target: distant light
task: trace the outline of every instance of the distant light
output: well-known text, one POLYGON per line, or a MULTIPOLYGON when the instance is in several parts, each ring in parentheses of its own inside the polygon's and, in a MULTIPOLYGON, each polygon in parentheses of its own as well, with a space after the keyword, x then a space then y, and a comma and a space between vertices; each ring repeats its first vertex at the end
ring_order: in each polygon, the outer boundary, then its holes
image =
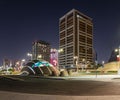
POLYGON ((115 49, 115 52, 118 52, 118 49, 115 49))
POLYGON ((81 16, 77 15, 78 18, 81 16))
POLYGON ((102 65, 103 64, 106 62, 102 61, 102 65))
POLYGON ((22 59, 22 62, 25 62, 25 59, 22 59))
POLYGON ((58 51, 59 53, 64 51, 63 50, 61 47, 58 51))
POLYGON ((28 56, 32 56, 32 54, 31 53, 27 53, 28 56))
POLYGON ((119 55, 116 56, 119 57, 119 55))
POLYGON ((78 15, 77 14, 77 18, 84 18, 82 16, 78 15))
POLYGON ((79 56, 74 56, 74 59, 77 59, 78 57, 79 56))

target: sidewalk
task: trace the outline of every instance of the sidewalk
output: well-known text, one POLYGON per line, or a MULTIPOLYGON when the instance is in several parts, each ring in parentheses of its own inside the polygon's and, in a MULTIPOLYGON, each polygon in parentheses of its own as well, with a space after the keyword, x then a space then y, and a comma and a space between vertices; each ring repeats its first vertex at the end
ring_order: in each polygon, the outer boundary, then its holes
POLYGON ((68 96, 54 95, 48 95, 34 94, 30 94, 20 93, 8 92, 0 91, 0 100, 120 100, 120 96, 118 95, 114 95, 100 96, 68 96))
POLYGON ((49 77, 49 79, 58 79, 71 80, 102 80, 100 81, 106 80, 107 81, 115 79, 120 79, 120 75, 80 75, 82 76, 71 77, 73 76, 61 77, 49 77))

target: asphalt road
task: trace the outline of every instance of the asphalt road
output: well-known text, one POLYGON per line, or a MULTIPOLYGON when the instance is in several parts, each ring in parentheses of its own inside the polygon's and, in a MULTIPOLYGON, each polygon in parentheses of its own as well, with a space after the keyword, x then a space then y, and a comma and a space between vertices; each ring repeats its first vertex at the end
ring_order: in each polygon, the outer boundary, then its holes
POLYGON ((12 76, 8 76, 2 77, 1 75, 0 80, 0 91, 5 91, 18 92, 22 93, 39 94, 43 94, 56 95, 60 95, 77 96, 95 96, 112 95, 120 95, 120 79, 116 79, 107 81, 89 80, 75 80, 53 79, 44 78, 36 77, 26 77, 12 76))

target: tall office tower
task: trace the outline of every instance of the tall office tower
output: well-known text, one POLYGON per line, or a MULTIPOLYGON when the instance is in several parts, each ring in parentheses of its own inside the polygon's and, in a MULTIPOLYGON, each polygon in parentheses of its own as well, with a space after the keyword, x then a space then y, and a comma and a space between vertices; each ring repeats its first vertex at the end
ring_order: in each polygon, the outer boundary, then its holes
POLYGON ((32 59, 42 59, 48 61, 50 61, 50 44, 44 41, 40 40, 36 41, 34 41, 32 45, 32 59))
POLYGON ((74 9, 70 11, 69 12, 59 19, 59 49, 61 49, 64 51, 59 53, 59 65, 62 66, 67 66, 79 64, 82 62, 93 62, 93 23, 91 18, 85 15, 77 10, 74 9))

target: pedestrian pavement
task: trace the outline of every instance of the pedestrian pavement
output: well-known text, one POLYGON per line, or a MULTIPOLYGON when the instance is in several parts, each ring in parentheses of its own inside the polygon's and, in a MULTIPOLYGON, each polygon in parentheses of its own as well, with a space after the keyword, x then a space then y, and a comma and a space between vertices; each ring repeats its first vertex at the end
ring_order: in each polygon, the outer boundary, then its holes
POLYGON ((80 76, 76 76, 72 77, 74 76, 60 77, 47 77, 50 79, 58 79, 71 80, 95 80, 103 81, 107 80, 105 81, 111 80, 115 79, 113 80, 118 79, 120 79, 120 75, 82 75, 80 76))
POLYGON ((20 93, 10 92, 0 91, 0 100, 120 100, 120 96, 118 95, 109 95, 95 96, 71 96, 57 95, 46 95, 42 94, 44 95, 40 94, 34 94, 20 93))
MULTIPOLYGON (((36 94, 24 93, 10 92, 4 91, 0 91, 0 100, 120 100, 120 95, 93 95, 89 96, 91 95, 83 96, 77 96, 73 95, 75 96, 69 95, 56 95, 40 94, 36 94)), ((50 79, 57 79, 72 80, 92 80, 107 81, 111 81, 117 79, 119 80, 120 79, 120 75, 81 75, 83 76, 71 77, 47 77, 50 79)))

